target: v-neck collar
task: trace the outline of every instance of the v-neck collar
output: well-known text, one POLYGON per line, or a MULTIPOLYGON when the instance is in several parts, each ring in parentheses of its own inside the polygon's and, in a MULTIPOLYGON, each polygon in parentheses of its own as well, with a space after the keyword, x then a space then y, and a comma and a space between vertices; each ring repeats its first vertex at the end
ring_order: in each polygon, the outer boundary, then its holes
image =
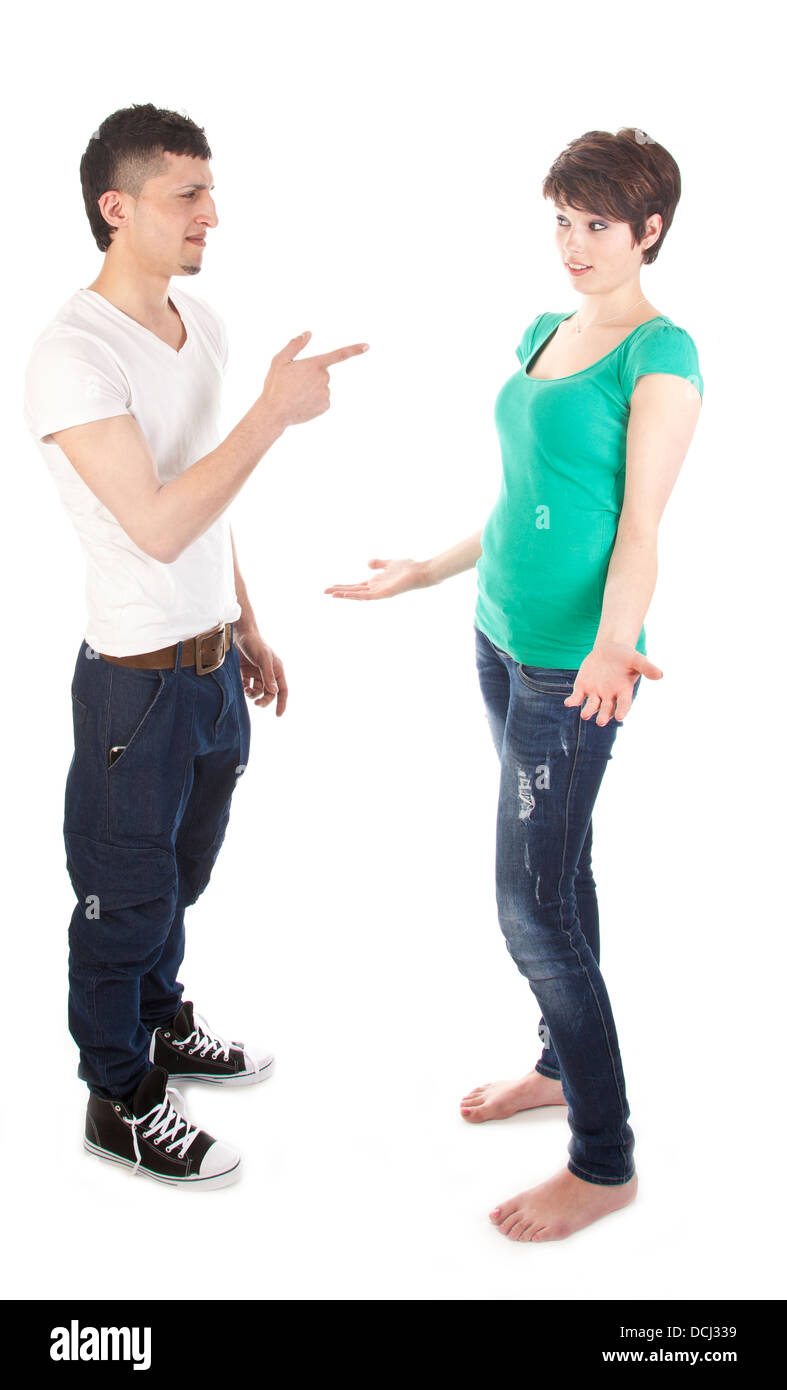
POLYGON ((90 289, 80 289, 79 293, 88 294, 97 299, 113 313, 119 316, 125 323, 134 327, 158 344, 166 352, 175 358, 180 359, 191 343, 192 333, 182 310, 182 300, 177 303, 171 290, 168 296, 169 302, 178 314, 186 334, 185 340, 179 349, 175 349, 156 334, 131 316, 121 310, 107 298, 98 292, 90 289))

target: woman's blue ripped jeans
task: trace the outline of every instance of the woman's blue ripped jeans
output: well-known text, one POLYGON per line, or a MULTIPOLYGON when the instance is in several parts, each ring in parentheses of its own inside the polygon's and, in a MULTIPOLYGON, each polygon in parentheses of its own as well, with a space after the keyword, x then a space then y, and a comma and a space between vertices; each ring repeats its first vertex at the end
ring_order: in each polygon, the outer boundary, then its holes
POLYGON ((561 1080, 571 1132, 568 1167, 577 1177, 603 1185, 623 1184, 634 1175, 634 1139, 615 1024, 599 963, 599 917, 591 865, 592 811, 620 724, 612 717, 605 726, 581 718, 581 706, 565 707, 578 671, 521 665, 496 646, 476 627, 476 656, 481 688, 501 768, 497 829, 496 870, 498 916, 509 952, 528 982, 542 1013, 538 1034, 544 1046, 536 1071, 561 1080))
POLYGON ((101 1097, 128 1095, 149 1069, 150 1032, 156 1025, 170 1021, 181 1003, 182 987, 177 978, 185 946, 184 913, 206 887, 226 832, 233 792, 249 758, 250 726, 237 649, 233 643, 219 669, 198 675, 194 666, 181 667, 182 642, 173 669, 139 669, 110 664, 83 641, 77 657, 71 689, 74 726, 74 750, 66 783, 63 827, 68 871, 77 899, 69 927, 69 1029, 80 1050, 79 1075, 101 1097), (123 752, 109 766, 109 749, 122 744, 123 752))

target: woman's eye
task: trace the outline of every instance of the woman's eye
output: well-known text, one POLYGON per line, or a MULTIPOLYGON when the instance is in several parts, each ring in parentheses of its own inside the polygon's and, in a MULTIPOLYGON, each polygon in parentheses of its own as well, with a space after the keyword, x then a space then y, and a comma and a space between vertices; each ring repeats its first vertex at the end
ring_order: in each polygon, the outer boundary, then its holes
MULTIPOLYGON (((606 229, 606 224, 596 221, 589 224, 591 228, 595 228, 606 229)), ((566 222, 565 218, 559 215, 557 218, 558 225, 562 225, 566 222)))

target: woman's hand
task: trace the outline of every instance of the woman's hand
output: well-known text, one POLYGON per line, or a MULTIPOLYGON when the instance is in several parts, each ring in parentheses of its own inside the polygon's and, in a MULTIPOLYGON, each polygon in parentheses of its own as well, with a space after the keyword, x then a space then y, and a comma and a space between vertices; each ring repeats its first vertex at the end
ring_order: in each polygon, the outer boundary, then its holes
POLYGON ((375 558, 369 561, 369 567, 380 572, 365 581, 351 585, 335 585, 325 589, 324 593, 336 597, 355 599, 377 599, 391 597, 413 589, 424 587, 427 582, 425 570, 425 563, 411 559, 401 559, 385 560, 375 558))
POLYGON ((581 712, 582 719, 589 720, 598 712, 596 722, 602 728, 613 716, 621 723, 632 706, 634 685, 640 675, 656 680, 662 678, 663 672, 633 647, 625 643, 606 643, 593 648, 578 670, 573 692, 563 703, 568 707, 581 705, 586 701, 581 712))

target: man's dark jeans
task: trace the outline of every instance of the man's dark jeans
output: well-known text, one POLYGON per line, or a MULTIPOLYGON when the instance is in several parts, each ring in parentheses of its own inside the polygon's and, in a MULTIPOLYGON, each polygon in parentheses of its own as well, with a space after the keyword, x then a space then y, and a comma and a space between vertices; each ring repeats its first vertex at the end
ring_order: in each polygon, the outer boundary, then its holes
POLYGON ((634 1139, 617 1036, 607 991, 599 967, 599 915, 590 863, 592 811, 619 727, 614 717, 601 728, 593 717, 582 720, 579 706, 566 707, 564 701, 572 692, 578 670, 522 665, 500 650, 476 627, 476 658, 481 688, 501 768, 497 829, 497 900, 499 919, 509 952, 534 993, 542 1013, 538 1034, 544 1046, 535 1070, 561 1080, 571 1130, 568 1169, 586 1181, 609 1185, 622 1184, 634 1176, 634 1139))
POLYGON ((110 664, 83 641, 75 665, 72 686, 74 749, 65 790, 64 831, 68 871, 78 900, 69 927, 69 1028, 80 1050, 79 1075, 98 1096, 121 1096, 133 1091, 148 1069, 149 1030, 173 1017, 182 999, 182 985, 176 980, 185 946, 184 911, 205 889, 226 832, 233 791, 249 760, 250 723, 235 644, 218 670, 197 676, 195 667, 181 667, 182 643, 178 644, 175 669, 138 669, 110 664), (124 751, 109 765, 109 749, 124 744, 124 751))

